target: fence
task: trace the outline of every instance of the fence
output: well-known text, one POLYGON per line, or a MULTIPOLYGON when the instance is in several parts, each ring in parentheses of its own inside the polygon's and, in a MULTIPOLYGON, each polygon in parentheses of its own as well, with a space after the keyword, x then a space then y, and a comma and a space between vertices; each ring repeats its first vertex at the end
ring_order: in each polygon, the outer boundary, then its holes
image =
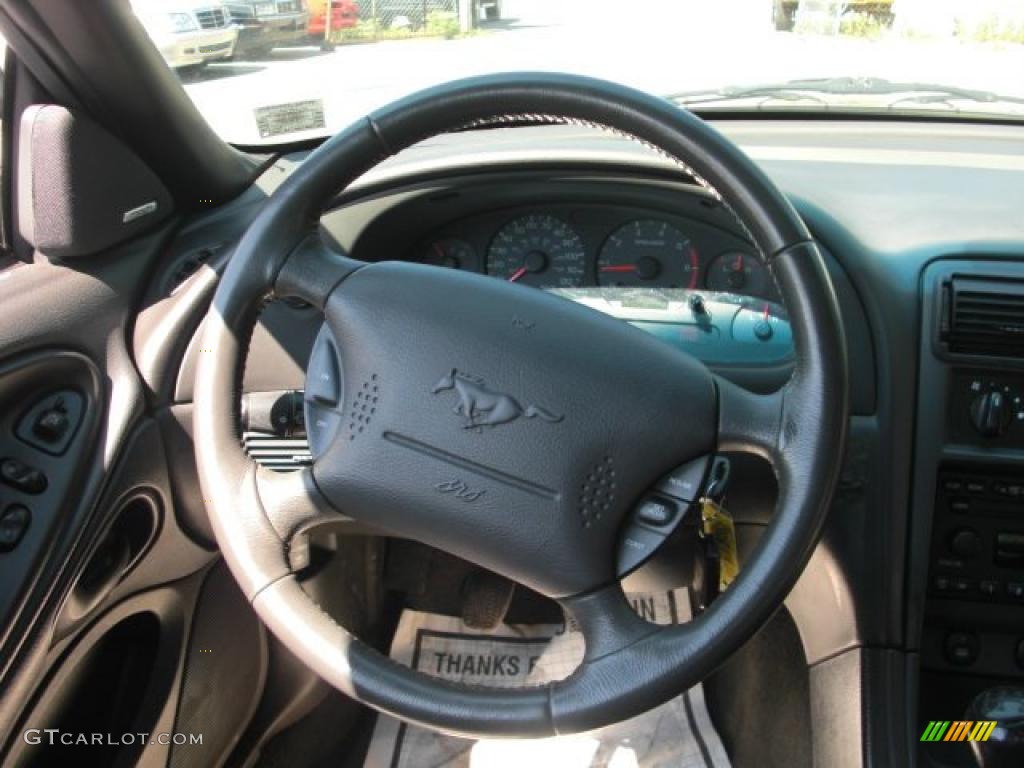
POLYGON ((359 7, 359 21, 372 25, 380 30, 392 30, 407 29, 413 31, 424 29, 430 20, 436 23, 442 17, 458 21, 458 0, 361 0, 359 7))

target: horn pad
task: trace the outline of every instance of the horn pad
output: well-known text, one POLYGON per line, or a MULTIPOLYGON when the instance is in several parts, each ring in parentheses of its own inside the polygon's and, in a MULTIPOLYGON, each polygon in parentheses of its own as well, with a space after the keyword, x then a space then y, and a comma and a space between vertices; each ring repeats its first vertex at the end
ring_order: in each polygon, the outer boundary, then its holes
MULTIPOLYGON (((711 375, 699 362, 624 322, 545 292, 472 274, 413 264, 385 262, 364 266, 341 283, 326 303, 326 322, 341 354, 340 362, 315 362, 310 370, 341 370, 343 396, 324 419, 335 421, 332 438, 318 453, 313 475, 321 491, 341 511, 385 531, 437 546, 553 597, 577 594, 614 580, 616 539, 625 516, 659 477, 684 462, 713 451, 717 418, 716 392, 711 375)), ((334 355, 333 345, 317 345, 334 355)))

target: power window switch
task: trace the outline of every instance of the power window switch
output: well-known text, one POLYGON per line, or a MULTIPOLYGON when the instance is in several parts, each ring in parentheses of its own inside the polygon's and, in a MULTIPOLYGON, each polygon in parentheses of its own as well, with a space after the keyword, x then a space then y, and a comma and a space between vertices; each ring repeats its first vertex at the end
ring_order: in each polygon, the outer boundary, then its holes
POLYGON ((31 516, 29 509, 23 505, 17 504, 7 507, 0 516, 0 552, 7 552, 13 550, 18 544, 29 527, 31 516))
POLYGON ((40 494, 47 488, 47 480, 44 474, 39 470, 13 458, 5 458, 0 461, 0 480, 6 484, 22 492, 30 494, 40 494))

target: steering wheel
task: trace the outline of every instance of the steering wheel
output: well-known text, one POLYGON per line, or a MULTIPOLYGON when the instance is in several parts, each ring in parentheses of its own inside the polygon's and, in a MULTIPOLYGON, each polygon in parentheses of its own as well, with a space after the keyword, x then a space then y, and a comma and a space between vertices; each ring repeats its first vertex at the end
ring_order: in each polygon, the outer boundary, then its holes
POLYGON ((733 653, 780 607, 819 538, 840 467, 848 417, 845 342, 833 290, 818 249, 790 204, 748 157, 699 118, 653 96, 600 80, 557 74, 508 74, 467 79, 425 90, 375 112, 325 142, 275 191, 236 246, 206 317, 195 391, 195 439, 200 480, 216 539, 231 571, 263 622, 293 653, 339 690, 372 707, 421 726, 467 736, 540 737, 592 729, 636 715, 698 683, 733 653), (713 374, 696 360, 620 320, 546 293, 475 274, 409 263, 354 261, 318 236, 319 217, 338 192, 385 158, 431 136, 467 126, 526 119, 590 125, 635 139, 673 159, 734 212, 771 270, 790 313, 795 351, 794 374, 775 394, 753 394, 713 374), (521 689, 490 689, 443 682, 397 664, 360 641, 326 615, 301 588, 290 565, 289 548, 296 534, 342 515, 452 553, 557 600, 583 633, 586 654, 577 670, 563 681, 521 689), (720 451, 751 451, 771 461, 779 485, 777 509, 755 552, 726 592, 690 623, 662 628, 646 622, 630 608, 619 583, 615 552, 636 523, 633 510, 651 489, 676 482, 683 503, 699 498, 708 458, 720 451), (271 296, 298 297, 321 309, 333 340, 308 384, 326 406, 309 430, 326 429, 330 436, 310 467, 290 473, 269 472, 250 461, 241 450, 237 419, 241 366, 260 307, 271 296))

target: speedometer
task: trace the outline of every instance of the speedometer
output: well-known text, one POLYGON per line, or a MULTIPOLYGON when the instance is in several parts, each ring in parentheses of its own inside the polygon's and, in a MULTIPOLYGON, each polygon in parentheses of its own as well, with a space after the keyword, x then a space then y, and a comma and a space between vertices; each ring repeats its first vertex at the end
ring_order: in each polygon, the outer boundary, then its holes
POLYGON ((680 288, 694 288, 697 284, 700 264, 697 252, 689 239, 678 229, 665 221, 654 219, 638 219, 622 225, 609 236, 598 257, 598 283, 607 286, 628 286, 651 285, 680 288))
POLYGON ((558 217, 545 214, 529 214, 509 222, 495 236, 487 255, 487 273, 493 276, 530 285, 566 288, 577 287, 583 285, 585 256, 583 242, 577 233, 558 217))

